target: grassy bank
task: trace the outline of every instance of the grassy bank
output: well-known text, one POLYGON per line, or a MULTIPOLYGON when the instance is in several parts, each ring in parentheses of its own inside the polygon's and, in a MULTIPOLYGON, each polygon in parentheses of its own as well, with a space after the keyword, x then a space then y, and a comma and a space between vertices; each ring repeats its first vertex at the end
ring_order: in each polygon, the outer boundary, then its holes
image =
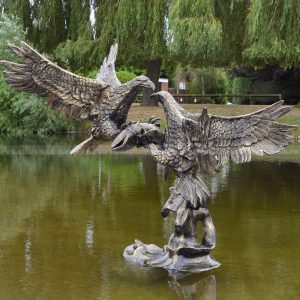
MULTIPOLYGON (((209 112, 210 113, 218 115, 230 116, 246 114, 263 108, 267 106, 259 105, 227 105, 205 104, 182 104, 183 108, 191 112, 201 112, 204 107, 207 107, 209 112)), ((131 108, 129 112, 128 120, 137 120, 144 121, 148 119, 149 117, 154 115, 160 117, 162 120, 162 125, 165 125, 165 116, 163 110, 161 106, 157 107, 145 107, 135 103, 131 108)), ((284 122, 284 123, 297 125, 299 127, 292 134, 299 136, 300 134, 300 105, 295 106, 293 110, 281 118, 280 117, 279 122, 284 122)))

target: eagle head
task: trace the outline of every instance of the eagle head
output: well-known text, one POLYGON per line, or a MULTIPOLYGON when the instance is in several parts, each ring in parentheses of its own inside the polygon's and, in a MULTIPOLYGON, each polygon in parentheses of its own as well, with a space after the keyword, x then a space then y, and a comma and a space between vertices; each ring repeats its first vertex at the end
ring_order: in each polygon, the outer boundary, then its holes
POLYGON ((147 77, 143 75, 141 75, 139 76, 134 79, 133 79, 136 86, 141 87, 147 88, 153 90, 153 91, 155 90, 155 86, 153 82, 147 77))

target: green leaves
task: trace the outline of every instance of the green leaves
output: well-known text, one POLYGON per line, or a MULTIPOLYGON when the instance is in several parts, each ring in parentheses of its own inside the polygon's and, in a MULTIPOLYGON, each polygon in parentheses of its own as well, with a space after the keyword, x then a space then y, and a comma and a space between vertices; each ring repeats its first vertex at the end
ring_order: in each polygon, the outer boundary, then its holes
POLYGON ((299 23, 300 8, 298 0, 274 0, 270 1, 254 0, 250 2, 249 11, 247 19, 247 24, 246 47, 243 53, 244 60, 256 65, 261 66, 265 64, 279 64, 285 67, 289 67, 300 64, 300 38, 299 34, 300 30, 300 21, 299 23))
MULTIPOLYGON (((42 134, 47 134, 67 130, 67 128, 72 128, 72 123, 68 122, 63 114, 53 112, 47 105, 44 100, 36 96, 18 92, 6 84, 2 74, 3 69, 1 67, 0 80, 0 133, 3 133, 13 135, 26 135, 35 133, 42 134)), ((24 39, 24 34, 21 27, 15 18, 9 18, 4 15, 0 16, 0 55, 1 59, 11 60, 15 59, 12 54, 7 48, 7 43, 12 43, 19 44, 20 41, 24 39)))
POLYGON ((134 63, 136 66, 138 61, 142 67, 144 65, 151 60, 160 59, 167 56, 167 49, 166 45, 167 41, 167 17, 168 1, 164 0, 157 1, 157 0, 144 1, 136 0, 119 0, 116 15, 114 22, 116 30, 116 35, 119 45, 120 59, 129 64, 134 63))
POLYGON ((299 65, 300 61, 300 24, 299 20, 300 10, 299 0, 257 0, 247 1, 233 0, 229 1, 187 0, 176 0, 171 3, 170 16, 170 25, 172 36, 170 47, 172 52, 181 62, 198 66, 212 65, 217 66, 229 66, 248 63, 257 66, 263 66, 267 64, 278 64, 284 67, 299 65))
POLYGON ((217 55, 220 53, 222 42, 222 24, 215 14, 215 1, 207 0, 199 0, 195 1, 191 0, 178 1, 180 0, 172 2, 170 13, 170 25, 172 36, 170 46, 171 50, 179 59, 185 63, 200 65, 207 65, 216 60, 217 55))

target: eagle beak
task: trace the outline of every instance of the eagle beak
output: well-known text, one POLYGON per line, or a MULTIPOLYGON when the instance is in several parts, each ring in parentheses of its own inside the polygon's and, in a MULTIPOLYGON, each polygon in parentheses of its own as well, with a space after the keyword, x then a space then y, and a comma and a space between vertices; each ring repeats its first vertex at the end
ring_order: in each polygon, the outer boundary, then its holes
POLYGON ((155 85, 152 81, 148 79, 147 81, 141 84, 142 87, 147 88, 148 88, 154 91, 155 89, 155 85))

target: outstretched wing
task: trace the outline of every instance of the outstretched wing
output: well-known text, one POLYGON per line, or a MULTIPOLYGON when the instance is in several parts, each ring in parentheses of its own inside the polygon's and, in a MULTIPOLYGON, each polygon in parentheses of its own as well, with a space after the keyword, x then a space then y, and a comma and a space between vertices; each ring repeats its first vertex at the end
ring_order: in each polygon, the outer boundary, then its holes
POLYGON ((287 146, 290 137, 287 133, 295 128, 296 126, 277 123, 275 120, 291 110, 291 106, 283 106, 283 101, 279 101, 272 105, 256 112, 245 115, 234 117, 223 117, 207 114, 206 108, 199 117, 197 122, 190 120, 186 120, 184 128, 191 143, 199 154, 203 156, 207 155, 216 159, 217 165, 222 165, 227 164, 230 158, 237 163, 241 163, 250 161, 253 154, 262 156, 263 153, 272 154, 277 153, 287 146))
POLYGON ((71 117, 78 117, 82 119, 93 119, 99 112, 97 105, 101 99, 104 90, 108 85, 104 82, 100 80, 94 80, 78 76, 59 67, 40 54, 24 42, 21 42, 21 48, 9 44, 10 48, 23 63, 20 64, 2 60, 0 63, 8 69, 3 72, 7 83, 13 87, 21 91, 30 92, 46 97, 48 102, 55 110, 64 111, 71 117))
POLYGON ((110 85, 121 85, 121 83, 118 79, 116 75, 115 68, 115 62, 117 54, 118 48, 118 44, 116 43, 111 46, 110 51, 108 57, 105 57, 99 71, 96 76, 96 80, 101 80, 109 84, 110 85))

